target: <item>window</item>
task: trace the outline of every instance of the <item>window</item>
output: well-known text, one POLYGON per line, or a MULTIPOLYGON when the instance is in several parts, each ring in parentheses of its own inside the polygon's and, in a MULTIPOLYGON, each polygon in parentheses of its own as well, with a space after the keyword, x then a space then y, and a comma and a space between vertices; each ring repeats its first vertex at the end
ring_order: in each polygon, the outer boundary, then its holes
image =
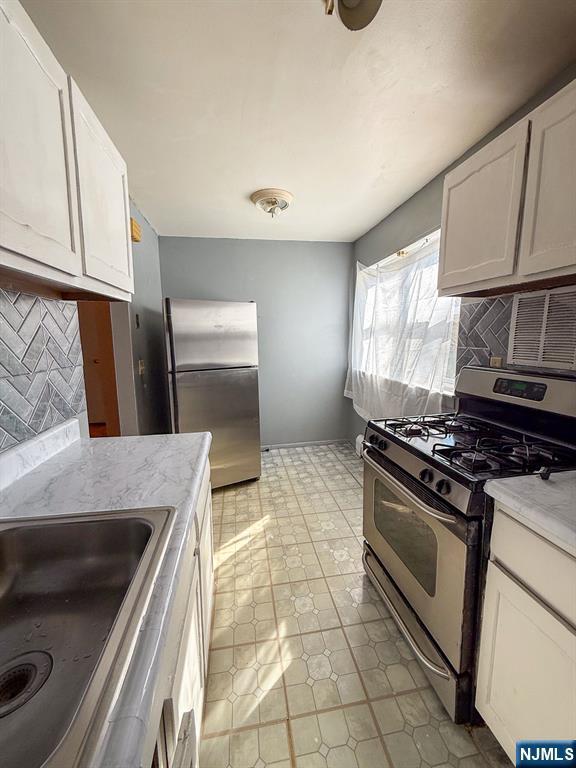
POLYGON ((437 281, 440 230, 370 267, 358 264, 354 308, 349 370, 345 393, 353 399, 355 410, 365 418, 398 417, 445 411, 453 406, 460 299, 438 297, 437 281))

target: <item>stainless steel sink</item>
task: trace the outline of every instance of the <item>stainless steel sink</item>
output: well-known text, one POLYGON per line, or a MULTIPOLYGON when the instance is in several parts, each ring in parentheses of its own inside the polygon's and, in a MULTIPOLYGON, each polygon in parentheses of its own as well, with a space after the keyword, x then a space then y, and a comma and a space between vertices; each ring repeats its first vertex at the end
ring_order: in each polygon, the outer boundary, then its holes
POLYGON ((44 765, 57 748, 60 756, 56 764, 70 766, 75 764, 88 727, 114 674, 114 666, 122 648, 139 619, 138 610, 139 598, 151 588, 167 534, 169 510, 147 511, 14 522, 0 524, 0 762, 3 768, 34 768, 44 765))

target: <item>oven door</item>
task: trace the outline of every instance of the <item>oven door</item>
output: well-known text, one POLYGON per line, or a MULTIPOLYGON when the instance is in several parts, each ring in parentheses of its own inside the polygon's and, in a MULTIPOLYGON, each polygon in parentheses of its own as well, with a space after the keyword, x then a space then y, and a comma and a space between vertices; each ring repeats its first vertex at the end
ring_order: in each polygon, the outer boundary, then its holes
MULTIPOLYGON (((384 468, 373 451, 365 449, 363 453, 364 463, 364 496, 363 529, 364 537, 397 587, 422 623, 428 630, 456 672, 464 671, 470 663, 471 631, 477 590, 476 581, 478 550, 478 523, 451 512, 449 506, 434 498, 430 492, 407 477, 404 483, 384 468)), ((400 475, 401 470, 396 469, 394 473, 400 475)))

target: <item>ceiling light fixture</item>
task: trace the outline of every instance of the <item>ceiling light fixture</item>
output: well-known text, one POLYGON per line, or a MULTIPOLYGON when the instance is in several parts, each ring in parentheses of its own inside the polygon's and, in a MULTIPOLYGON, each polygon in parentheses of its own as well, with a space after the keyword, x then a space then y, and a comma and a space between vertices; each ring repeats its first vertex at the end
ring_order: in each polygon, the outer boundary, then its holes
POLYGON ((273 218, 287 209, 293 200, 293 195, 285 190, 274 188, 265 188, 257 191, 251 194, 250 198, 254 205, 262 210, 273 218))
MULTIPOLYGON (((353 31, 364 29, 372 22, 381 6, 383 0, 338 0, 338 15, 343 24, 349 29, 353 31)), ((327 15, 332 15, 334 8, 334 0, 325 0, 325 11, 327 15)))

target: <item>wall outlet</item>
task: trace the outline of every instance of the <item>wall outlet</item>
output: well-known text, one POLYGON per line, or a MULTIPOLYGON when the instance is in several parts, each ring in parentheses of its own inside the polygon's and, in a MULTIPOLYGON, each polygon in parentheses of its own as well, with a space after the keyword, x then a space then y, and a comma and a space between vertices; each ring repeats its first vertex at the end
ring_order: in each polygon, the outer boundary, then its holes
POLYGON ((502 368, 503 366, 503 357, 499 356, 491 356, 489 362, 490 367, 495 368, 502 368))
POLYGON ((143 376, 145 372, 145 364, 144 360, 140 359, 138 361, 138 374, 139 376, 143 376))

